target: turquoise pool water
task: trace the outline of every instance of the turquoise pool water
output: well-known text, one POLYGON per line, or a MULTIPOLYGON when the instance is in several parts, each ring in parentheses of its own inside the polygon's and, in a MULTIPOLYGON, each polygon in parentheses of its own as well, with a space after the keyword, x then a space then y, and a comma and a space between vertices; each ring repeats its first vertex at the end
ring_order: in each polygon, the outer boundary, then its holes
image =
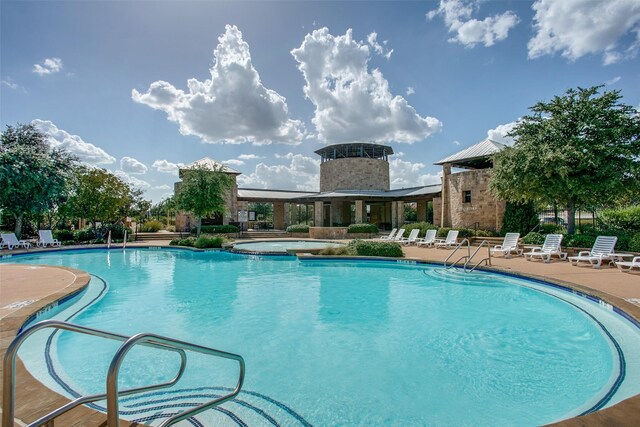
MULTIPOLYGON (((640 336, 637 328, 605 306, 554 288, 490 273, 467 274, 434 266, 391 262, 301 261, 291 257, 259 257, 217 252, 127 249, 63 252, 13 257, 2 262, 62 265, 83 269, 96 275, 85 295, 54 316, 76 323, 130 335, 140 332, 152 332, 240 354, 246 359, 247 377, 240 397, 181 425, 280 426, 408 425, 451 426, 539 425, 579 414, 606 400, 607 405, 639 392, 640 336)), ((20 354, 33 374, 54 389, 67 394, 103 392, 106 368, 118 345, 62 331, 47 343, 49 335, 38 332, 20 354)), ((120 400, 123 416, 155 424, 162 416, 223 393, 235 383, 238 365, 189 354, 188 370, 178 388, 120 400)), ((177 357, 142 348, 133 351, 123 366, 121 388, 172 378, 178 366, 177 357)))
POLYGON ((340 246, 344 245, 340 243, 320 241, 310 241, 273 241, 253 242, 237 243, 234 245, 234 249, 244 251, 267 253, 285 253, 289 250, 296 249, 321 249, 340 246))

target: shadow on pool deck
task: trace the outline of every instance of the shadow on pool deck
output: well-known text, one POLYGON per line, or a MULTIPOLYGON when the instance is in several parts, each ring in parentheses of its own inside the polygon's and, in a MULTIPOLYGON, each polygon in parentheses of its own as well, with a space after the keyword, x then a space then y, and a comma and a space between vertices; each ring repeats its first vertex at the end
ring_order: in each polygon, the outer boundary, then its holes
MULTIPOLYGON (((77 270, 58 267, 35 267, 27 265, 0 264, 0 347, 2 356, 22 324, 34 313, 40 309, 87 285, 89 280, 88 274, 77 270)), ((493 269, 514 274, 527 276, 562 284, 594 295, 620 308, 640 321, 640 274, 621 273, 614 267, 605 266, 599 270, 588 267, 576 267, 565 261, 554 261, 548 264, 538 261, 525 261, 521 256, 508 259, 493 257, 493 269)), ((43 386, 28 373, 22 364, 18 362, 16 392, 16 416, 23 421, 30 422, 66 402, 65 398, 43 386)), ((553 425, 567 427, 590 426, 636 426, 640 417, 640 394, 611 407, 582 417, 559 422, 553 425)), ((56 420, 58 425, 71 426, 106 426, 104 415, 83 406, 74 410, 63 419, 56 420)), ((441 263, 452 251, 428 248, 404 247, 405 258, 441 263)), ((167 246, 169 241, 133 242, 127 247, 167 246)), ((36 253, 43 250, 33 248, 26 251, 12 251, 11 253, 36 253)), ((87 246, 62 248, 64 249, 87 248, 87 246)), ((1 254, 10 253, 2 250, 1 254)))

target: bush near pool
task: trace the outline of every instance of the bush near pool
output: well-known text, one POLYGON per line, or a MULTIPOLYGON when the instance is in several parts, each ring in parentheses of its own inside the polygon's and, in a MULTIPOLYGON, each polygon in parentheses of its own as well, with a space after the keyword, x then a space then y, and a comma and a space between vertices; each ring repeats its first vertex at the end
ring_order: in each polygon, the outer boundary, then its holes
POLYGON ((331 248, 326 248, 319 252, 320 255, 335 255, 358 256, 400 257, 403 257, 402 247, 399 244, 391 242, 384 242, 364 240, 353 240, 346 246, 331 248))

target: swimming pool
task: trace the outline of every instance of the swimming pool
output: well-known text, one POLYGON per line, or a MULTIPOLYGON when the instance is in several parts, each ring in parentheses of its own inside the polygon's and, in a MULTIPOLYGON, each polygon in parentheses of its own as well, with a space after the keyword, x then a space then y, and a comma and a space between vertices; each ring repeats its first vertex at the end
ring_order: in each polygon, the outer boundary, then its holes
MULTIPOLYGON (((55 316, 76 323, 130 335, 139 332, 153 332, 240 354, 246 359, 247 375, 243 391, 236 400, 197 416, 197 425, 538 425, 577 415, 600 405, 609 405, 640 392, 636 379, 640 374, 640 334, 637 328, 602 304, 547 286, 502 275, 481 272, 471 274, 408 262, 301 261, 291 257, 259 257, 217 252, 127 249, 60 252, 14 257, 3 261, 70 266, 94 273, 90 288, 80 299, 55 316)), ((20 354, 31 373, 52 388, 66 394, 103 391, 105 370, 118 344, 62 332, 50 340, 45 332, 36 334, 20 354)), ((121 399, 122 416, 151 424, 160 416, 224 393, 237 379, 236 365, 190 356, 187 373, 177 389, 121 399)), ((123 366, 124 387, 165 380, 177 371, 177 358, 140 348, 123 366)))
POLYGON ((284 240, 276 241, 270 240, 272 241, 248 242, 243 242, 234 244, 233 249, 238 252, 245 252, 269 254, 275 254, 280 253, 285 254, 289 250, 297 250, 301 249, 306 250, 314 250, 341 246, 345 246, 342 243, 312 240, 300 241, 284 240))

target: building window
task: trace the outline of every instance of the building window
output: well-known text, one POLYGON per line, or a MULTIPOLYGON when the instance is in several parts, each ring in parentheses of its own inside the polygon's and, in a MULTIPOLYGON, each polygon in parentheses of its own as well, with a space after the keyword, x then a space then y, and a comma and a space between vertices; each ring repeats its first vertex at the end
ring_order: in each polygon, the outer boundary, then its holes
POLYGON ((464 191, 463 194, 463 203, 471 203, 471 191, 464 191))

